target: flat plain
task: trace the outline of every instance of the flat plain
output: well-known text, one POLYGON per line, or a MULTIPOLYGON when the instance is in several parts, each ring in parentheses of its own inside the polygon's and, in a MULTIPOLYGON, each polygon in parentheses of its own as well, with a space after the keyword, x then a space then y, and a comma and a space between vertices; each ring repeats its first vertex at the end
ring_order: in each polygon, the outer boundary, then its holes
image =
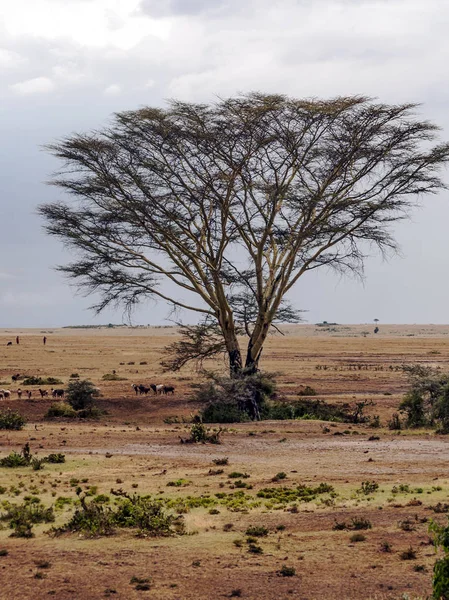
MULTIPOLYGON (((109 496, 112 488, 179 502, 187 535, 160 538, 137 537, 133 531, 121 530, 109 537, 87 538, 75 534, 47 535, 51 525, 35 525, 32 539, 11 538, 9 528, 0 529, 0 548, 9 551, 0 557, 0 599, 90 599, 107 598, 210 599, 232 597, 259 599, 377 599, 425 598, 431 591, 432 569, 436 556, 428 530, 431 518, 446 524, 446 514, 434 511, 448 502, 449 482, 448 463, 449 439, 428 430, 390 430, 387 426, 409 384, 401 365, 420 363, 449 370, 449 325, 380 325, 379 334, 373 334, 374 325, 338 326, 301 325, 283 328, 284 335, 271 336, 264 350, 261 368, 276 373, 281 395, 293 400, 304 385, 313 386, 321 399, 333 403, 373 401, 366 414, 379 416, 381 427, 306 420, 252 422, 225 426, 220 445, 179 443, 189 434, 190 420, 200 407, 192 400, 193 387, 202 377, 191 368, 165 375, 158 363, 165 346, 177 338, 176 328, 133 328, 0 330, 0 387, 12 390, 11 399, 1 401, 1 407, 17 410, 28 418, 23 431, 0 431, 1 457, 27 443, 38 457, 57 451, 66 454, 65 464, 48 464, 41 470, 0 468, 0 502, 21 503, 26 496, 35 495, 46 506, 57 504, 55 527, 67 521, 73 512, 77 488, 109 496), (53 400, 39 395, 38 386, 20 387, 32 390, 32 399, 18 398, 10 376, 17 374, 59 378, 66 384, 73 373, 93 381, 102 394, 98 405, 107 412, 99 421, 44 420, 44 416, 53 400), (135 396, 132 383, 175 385, 174 396, 135 396), (278 490, 296 490, 302 484, 316 490, 321 482, 329 492, 317 493, 307 502, 302 498, 286 501, 278 490), (249 527, 266 527, 269 532, 254 543, 261 551, 251 552, 246 533, 249 527), (105 381, 102 376, 114 371, 121 381, 105 381), (148 590, 138 589, 135 581, 149 579, 148 590), (354 524, 369 521, 370 528, 354 531, 354 524), (228 458, 228 464, 218 469, 212 460, 228 458), (362 482, 376 483, 372 492, 362 482), (238 485, 230 474, 241 473, 238 485)), ((225 364, 218 360, 205 366, 225 373, 225 364)))

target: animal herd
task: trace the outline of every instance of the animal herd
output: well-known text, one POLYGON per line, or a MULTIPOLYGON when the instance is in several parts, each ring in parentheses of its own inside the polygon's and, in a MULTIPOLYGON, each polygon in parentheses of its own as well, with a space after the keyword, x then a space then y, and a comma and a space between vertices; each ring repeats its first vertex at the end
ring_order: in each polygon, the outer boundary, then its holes
MULTIPOLYGON (((172 385, 160 384, 150 384, 146 386, 142 384, 132 384, 132 388, 134 389, 136 395, 146 395, 151 392, 155 395, 163 395, 174 394, 176 388, 172 385)), ((56 389, 46 390, 39 388, 38 391, 41 397, 42 398, 50 396, 54 398, 64 398, 65 390, 61 388, 56 389)), ((32 390, 23 390, 19 387, 16 391, 18 399, 21 399, 23 392, 30 400, 32 397, 32 390)), ((0 399, 10 399, 12 394, 11 390, 4 389, 0 389, 0 399)), ((20 379, 20 374, 12 375, 12 381, 16 382, 20 379)))
POLYGON ((158 385, 154 384, 150 384, 149 387, 145 386, 141 384, 132 384, 132 388, 134 389, 136 395, 147 395, 151 390, 155 395, 170 394, 174 394, 175 387, 171 385, 166 385, 160 384, 158 385))

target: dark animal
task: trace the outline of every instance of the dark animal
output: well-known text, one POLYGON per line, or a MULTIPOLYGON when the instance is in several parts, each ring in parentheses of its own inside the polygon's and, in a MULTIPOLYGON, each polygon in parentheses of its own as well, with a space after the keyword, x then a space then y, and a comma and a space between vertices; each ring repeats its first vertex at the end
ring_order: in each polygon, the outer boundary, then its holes
POLYGON ((47 390, 43 390, 39 388, 39 390, 38 390, 41 396, 41 398, 46 397, 44 396, 48 396, 48 392, 47 390))
POLYGON ((139 386, 136 384, 132 384, 132 386, 131 386, 134 390, 136 395, 140 394, 139 393, 139 386))
POLYGON ((20 378, 20 374, 15 374, 17 375, 12 375, 12 377, 11 377, 13 382, 15 382, 20 378))
POLYGON ((22 394, 22 390, 20 388, 18 389, 17 390, 17 394, 19 399, 21 399, 22 394))
POLYGON ((379 327, 375 327, 374 332, 376 335, 379 331, 379 327))
POLYGON ((153 391, 156 396, 157 391, 156 386, 155 384, 150 384, 150 387, 153 391))
POLYGON ((53 399, 54 398, 58 397, 59 398, 63 397, 65 392, 64 389, 53 389, 52 387, 51 391, 53 399))
POLYGON ((141 395, 147 395, 151 388, 145 386, 141 384, 138 387, 141 395))
POLYGON ((164 385, 163 389, 163 393, 165 394, 169 394, 170 393, 174 395, 175 387, 171 385, 164 385))
POLYGON ((26 392, 29 400, 32 398, 32 392, 33 391, 29 390, 26 392))
POLYGON ((7 346, 12 346, 12 342, 10 340, 8 343, 7 341, 7 346))

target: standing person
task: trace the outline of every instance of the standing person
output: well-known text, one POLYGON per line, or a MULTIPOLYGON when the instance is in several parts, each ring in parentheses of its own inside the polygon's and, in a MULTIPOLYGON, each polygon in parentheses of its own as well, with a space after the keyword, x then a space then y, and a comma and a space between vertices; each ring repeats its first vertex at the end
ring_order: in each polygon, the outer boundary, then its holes
POLYGON ((19 336, 17 336, 16 339, 16 344, 19 345, 19 336))
POLYGON ((44 336, 43 339, 43 344, 46 345, 47 338, 44 336))

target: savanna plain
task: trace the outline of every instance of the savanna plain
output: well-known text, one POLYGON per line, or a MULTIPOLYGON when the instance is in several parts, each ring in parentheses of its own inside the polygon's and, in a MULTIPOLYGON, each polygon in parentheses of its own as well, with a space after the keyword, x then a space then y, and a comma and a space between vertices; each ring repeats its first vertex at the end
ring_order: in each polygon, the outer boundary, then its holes
MULTIPOLYGON (((27 442, 33 455, 39 458, 56 452, 66 455, 64 464, 45 463, 42 469, 0 467, 0 512, 31 497, 46 507, 53 506, 55 522, 35 525, 31 539, 10 537, 11 530, 5 522, 0 530, 0 598, 7 600, 74 599, 208 599, 238 597, 253 599, 413 599, 429 597, 436 555, 429 529, 431 519, 447 524, 449 438, 429 430, 391 430, 388 426, 409 384, 401 365, 421 363, 449 371, 449 326, 381 325, 378 335, 373 333, 374 325, 319 327, 299 324, 268 340, 260 367, 276 374, 280 396, 295 400, 306 385, 316 389, 317 397, 330 403, 368 402, 364 413, 372 417, 370 422, 353 424, 307 420, 265 421, 223 425, 219 444, 187 444, 192 418, 201 407, 193 399, 194 386, 202 376, 188 367, 177 373, 163 373, 159 363, 164 346, 178 338, 176 328, 124 328, 21 330, 0 330, 0 387, 11 390, 11 397, 0 401, 2 409, 10 408, 28 419, 21 431, 0 431, 0 457, 22 449, 27 442), (66 524, 84 496, 87 501, 100 497, 106 508, 118 500, 111 490, 159 499, 167 512, 183 520, 184 532, 157 538, 124 527, 105 537, 70 532, 54 535, 50 530, 66 524), (92 381, 102 392, 97 405, 106 413, 98 419, 44 419, 53 398, 40 395, 38 388, 49 390, 53 386, 24 386, 10 378, 17 374, 61 379, 66 386, 72 374, 92 381), (173 384, 174 395, 136 395, 131 384, 173 384), (16 388, 32 391, 32 398, 17 397, 16 388)), ((206 368, 225 373, 225 364, 216 360, 206 368)))

